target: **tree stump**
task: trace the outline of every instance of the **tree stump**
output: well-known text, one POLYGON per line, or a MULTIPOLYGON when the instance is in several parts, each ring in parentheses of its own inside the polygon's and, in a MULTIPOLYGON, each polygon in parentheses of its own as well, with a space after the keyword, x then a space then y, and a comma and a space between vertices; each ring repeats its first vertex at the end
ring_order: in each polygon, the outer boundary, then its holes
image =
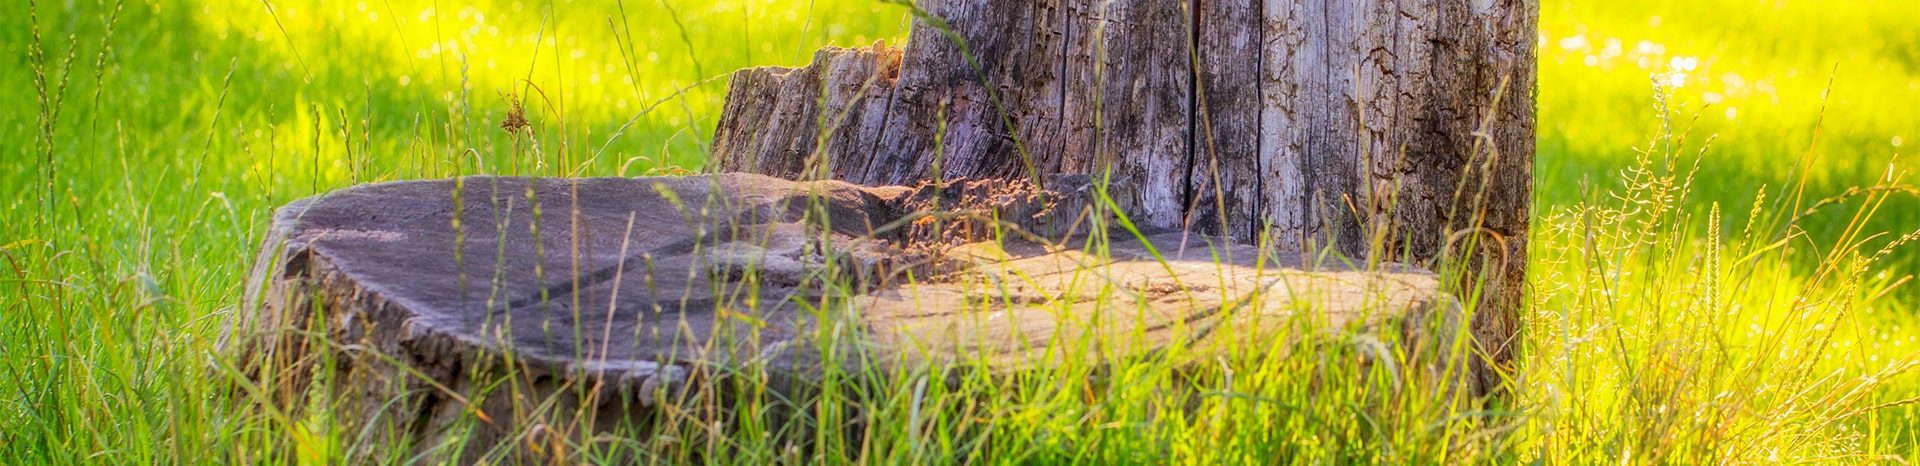
MULTIPOLYGON (((905 184, 943 178, 1026 178, 1055 173, 1088 174, 1126 189, 1114 201, 1146 226, 1211 234, 1249 243, 1270 240, 1289 252, 1330 249, 1350 257, 1464 268, 1458 288, 1477 297, 1472 326, 1491 364, 1506 365, 1519 327, 1530 205, 1538 2, 1532 0, 1318 1, 1234 0, 921 0, 908 42, 902 48, 824 49, 804 68, 756 68, 736 72, 714 138, 711 164, 720 171, 752 172, 792 179, 833 179, 871 185, 905 184)), ((1488 387, 1500 382, 1488 371, 1488 387)))
POLYGON ((667 178, 570 180, 483 177, 367 185, 297 202, 278 211, 231 338, 261 392, 292 412, 315 379, 326 377, 343 409, 370 426, 361 432, 430 447, 446 436, 465 436, 483 449, 541 439, 543 412, 588 433, 644 411, 664 394, 728 374, 764 374, 772 387, 804 386, 844 352, 891 368, 965 365, 1016 373, 1047 360, 1147 358, 1173 346, 1197 356, 1262 340, 1299 319, 1367 329, 1437 319, 1443 329, 1465 312, 1482 353, 1471 366, 1480 391, 1496 384, 1515 337, 1524 273, 1531 170, 1536 4, 1530 0, 1363 1, 934 0, 919 2, 911 38, 902 48, 824 49, 804 69, 758 68, 736 72, 713 142, 714 171, 756 173, 667 178), (1132 219, 1141 236, 1105 230, 1105 255, 1070 248, 1110 211, 1132 219), (1097 355, 1061 354, 1048 342, 1078 340, 1098 346, 1097 355), (1396 262, 1463 268, 1460 284, 1396 262), (1476 297, 1466 310, 1445 289, 1476 297), (1346 264, 1389 264, 1366 271, 1346 264))
POLYGON ((1011 373, 1063 362, 1074 341, 1095 345, 1086 363, 1140 358, 1179 344, 1192 359, 1262 341, 1303 319, 1346 328, 1432 328, 1406 323, 1455 318, 1460 310, 1431 273, 1393 265, 1372 272, 1174 230, 1113 237, 1104 254, 1089 254, 1046 238, 1086 238, 1072 232, 1093 213, 1087 177, 1055 177, 1045 189, 1019 181, 971 180, 906 187, 865 187, 837 181, 794 182, 754 174, 658 178, 540 179, 479 177, 366 185, 295 202, 278 210, 228 342, 259 390, 287 413, 307 411, 316 379, 328 380, 330 408, 375 448, 410 445, 426 455, 455 435, 467 439, 466 461, 565 429, 582 436, 646 414, 653 404, 730 374, 761 374, 773 390, 804 388, 825 370, 822 348, 844 356, 834 361, 875 361, 883 372, 964 366, 1011 373), (837 301, 834 313, 808 308, 837 301))

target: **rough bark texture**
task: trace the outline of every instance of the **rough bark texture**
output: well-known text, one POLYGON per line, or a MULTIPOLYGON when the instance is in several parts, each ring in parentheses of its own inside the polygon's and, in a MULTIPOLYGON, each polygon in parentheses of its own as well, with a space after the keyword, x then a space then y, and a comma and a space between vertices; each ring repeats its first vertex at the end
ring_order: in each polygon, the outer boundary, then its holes
POLYGON ((1529 0, 1284 1, 1280 0, 935 0, 919 2, 923 9, 904 48, 824 49, 803 69, 757 68, 736 73, 714 140, 713 164, 722 171, 747 171, 794 179, 836 179, 868 184, 904 184, 940 178, 1018 178, 1057 173, 1089 174, 1128 188, 1114 201, 1134 218, 1151 227, 1197 231, 1304 252, 1328 249, 1353 257, 1466 267, 1464 287, 1482 286, 1473 326, 1491 363, 1509 362, 1521 306, 1531 188, 1537 1, 1529 0))
POLYGON ((656 414, 652 404, 727 392, 716 379, 744 376, 799 400, 829 361, 923 364, 980 361, 995 372, 1034 369, 1062 341, 1092 341, 1098 362, 1138 357, 1178 344, 1196 358, 1281 334, 1303 319, 1360 330, 1389 329, 1419 340, 1430 317, 1453 323, 1461 309, 1430 273, 1397 265, 1370 272, 1203 235, 1164 231, 1139 239, 1114 239, 1107 255, 1088 255, 1058 244, 1090 220, 1091 180, 1083 176, 1049 177, 1043 189, 1024 180, 995 178, 868 188, 838 181, 796 182, 745 173, 673 178, 534 179, 481 177, 368 185, 294 202, 278 211, 225 344, 275 410, 302 419, 318 399, 347 427, 359 460, 382 453, 476 462, 503 451, 536 452, 561 440, 584 441, 625 421, 656 414), (826 326, 809 307, 854 310, 826 326), (453 437, 467 439, 463 452, 435 451, 453 437), (829 294, 852 300, 853 307, 819 305, 829 294))

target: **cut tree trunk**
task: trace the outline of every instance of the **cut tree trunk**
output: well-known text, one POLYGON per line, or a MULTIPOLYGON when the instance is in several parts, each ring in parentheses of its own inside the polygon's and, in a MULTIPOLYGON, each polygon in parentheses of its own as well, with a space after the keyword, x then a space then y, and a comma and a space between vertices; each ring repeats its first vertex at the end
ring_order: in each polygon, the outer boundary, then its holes
POLYGON ((751 385, 804 393, 825 372, 961 366, 1013 373, 1087 357, 1089 363, 1177 355, 1201 358, 1280 336, 1302 319, 1363 330, 1441 329, 1405 339, 1433 343, 1465 311, 1482 354, 1469 364, 1474 392, 1493 388, 1511 354, 1521 306, 1531 169, 1536 5, 1531 0, 1353 1, 923 0, 904 48, 825 49, 804 69, 756 68, 736 73, 714 138, 713 169, 751 173, 672 178, 567 180, 483 177, 362 186, 293 203, 278 212, 225 346, 238 354, 252 394, 295 423, 324 412, 346 414, 358 455, 449 457, 443 439, 466 439, 460 462, 498 458, 500 451, 555 451, 636 416, 667 415, 646 407, 751 385), (1060 246, 1116 219, 1109 206, 1133 223, 1098 255, 1060 246), (1456 284, 1398 262, 1465 270, 1456 284), (1063 354, 1059 341, 1090 341, 1098 352, 1063 354), (1467 313, 1453 295, 1479 296, 1467 313), (761 384, 715 384, 733 376, 761 384))
POLYGON ((256 398, 296 419, 329 412, 348 429, 356 462, 379 456, 454 458, 448 444, 463 444, 460 464, 511 457, 539 460, 535 452, 565 450, 559 441, 585 442, 626 422, 661 415, 656 403, 680 405, 729 396, 729 387, 766 387, 780 399, 804 400, 830 368, 849 374, 971 369, 1013 374, 1064 364, 1089 364, 1173 355, 1211 364, 1223 352, 1270 341, 1305 323, 1402 336, 1394 339, 1446 348, 1461 309, 1430 273, 1394 265, 1372 270, 1170 230, 1115 236, 1103 254, 1087 254, 1046 238, 1071 238, 1092 211, 1088 177, 1054 177, 1043 190, 1019 180, 958 181, 937 185, 865 187, 837 181, 797 182, 744 173, 670 178, 529 179, 479 177, 366 185, 294 202, 278 211, 224 346, 237 355, 256 398), (999 237, 1017 230, 1034 239, 999 237))
POLYGON ((1459 288, 1479 297, 1472 326, 1490 362, 1502 367, 1511 360, 1521 307, 1531 193, 1537 6, 1536 0, 1296 1, 1254 0, 923 0, 904 48, 822 49, 804 69, 758 68, 736 72, 713 142, 713 168, 797 179, 833 179, 877 186, 956 178, 1032 178, 1043 174, 1076 173, 1111 180, 1115 204, 1146 226, 1199 232, 1296 251, 1321 251, 1464 270, 1459 288))

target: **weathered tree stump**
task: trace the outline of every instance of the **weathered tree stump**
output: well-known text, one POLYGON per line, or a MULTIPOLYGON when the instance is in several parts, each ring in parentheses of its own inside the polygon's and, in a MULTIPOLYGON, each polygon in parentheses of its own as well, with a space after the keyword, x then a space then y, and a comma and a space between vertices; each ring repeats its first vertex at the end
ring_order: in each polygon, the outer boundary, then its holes
POLYGON ((672 178, 531 179, 480 177, 367 185, 295 202, 278 211, 230 340, 256 382, 288 412, 304 409, 315 377, 328 379, 338 412, 372 438, 369 445, 439 445, 438 438, 466 436, 473 456, 500 444, 533 442, 551 421, 593 431, 645 413, 651 403, 725 374, 760 373, 774 390, 804 386, 824 372, 823 346, 891 371, 962 366, 1009 372, 1036 369, 1044 358, 1061 364, 1069 352, 1091 364, 1142 357, 1178 344, 1193 358, 1267 339, 1304 319, 1341 327, 1405 329, 1392 324, 1457 316, 1459 309, 1431 274, 1395 265, 1373 272, 1181 232, 1113 237, 1104 254, 1091 254, 1047 239, 1069 237, 1092 213, 1085 177, 1056 177, 1044 191, 1018 181, 964 181, 913 187, 864 187, 836 181, 796 182, 755 175, 727 174, 672 178), (806 308, 834 302, 839 311, 822 314, 806 308), (462 427, 460 419, 492 420, 462 427))
POLYGON ((714 140, 712 162, 720 171, 752 172, 794 179, 836 179, 871 185, 906 184, 938 178, 1019 178, 1051 173, 1086 173, 1128 188, 1114 201, 1147 226, 1213 234, 1252 244, 1265 237, 1291 252, 1331 249, 1349 257, 1466 267, 1460 287, 1479 297, 1472 323, 1490 363, 1509 362, 1522 302, 1532 167, 1537 5, 1535 0, 1297 1, 1267 0, 936 0, 916 2, 923 10, 903 48, 824 49, 804 69, 758 68, 736 72, 714 140))
POLYGON ((742 174, 636 179, 473 178, 364 186, 293 203, 278 213, 232 336, 264 392, 291 411, 314 378, 328 378, 338 400, 375 432, 435 446, 437 437, 463 435, 484 447, 537 439, 543 428, 494 420, 593 413, 571 432, 590 431, 643 411, 671 387, 691 387, 723 374, 761 374, 775 388, 804 385, 833 361, 879 361, 885 370, 964 366, 1015 372, 1082 357, 1090 364, 1173 352, 1197 356, 1268 339, 1299 319, 1365 329, 1448 326, 1463 310, 1445 288, 1477 296, 1470 326, 1481 352, 1470 365, 1480 391, 1495 385, 1515 337, 1523 283, 1531 169, 1536 5, 1530 0, 1376 1, 924 0, 904 48, 825 49, 804 69, 757 68, 736 72, 714 139, 713 168, 742 174), (1077 250, 1088 225, 1111 223, 1099 204, 1126 215, 1146 236, 1093 231, 1105 254, 1077 250), (1464 264, 1461 284, 1404 265, 1362 270, 1346 264, 1464 264), (1092 345, 1099 351, 1061 353, 1062 340, 1092 345), (516 396, 489 395, 505 377, 516 396))

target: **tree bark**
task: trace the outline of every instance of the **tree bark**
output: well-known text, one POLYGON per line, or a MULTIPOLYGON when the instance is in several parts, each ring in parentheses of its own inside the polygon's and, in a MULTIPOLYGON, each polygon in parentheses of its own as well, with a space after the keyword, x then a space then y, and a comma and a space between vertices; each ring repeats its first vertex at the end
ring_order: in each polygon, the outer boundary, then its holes
POLYGON ((1509 362, 1523 302, 1533 143, 1537 2, 1533 0, 1295 1, 1265 0, 933 0, 920 2, 909 40, 902 48, 823 49, 804 69, 758 68, 736 72, 713 142, 712 168, 798 179, 836 179, 871 185, 908 184, 927 179, 1036 177, 1078 172, 1112 180, 1116 205, 1146 226, 1190 230, 1297 251, 1331 250, 1349 257, 1463 268, 1462 295, 1479 296, 1472 327, 1492 364, 1509 362))

